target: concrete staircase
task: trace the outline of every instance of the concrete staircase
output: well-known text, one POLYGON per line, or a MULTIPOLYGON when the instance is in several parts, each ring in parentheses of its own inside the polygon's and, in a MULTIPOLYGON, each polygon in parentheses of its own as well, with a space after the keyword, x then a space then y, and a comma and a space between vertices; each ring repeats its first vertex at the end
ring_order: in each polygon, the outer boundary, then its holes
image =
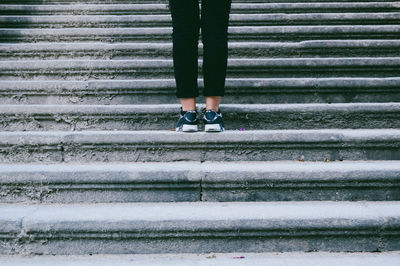
POLYGON ((166 0, 3 0, 0 4, 0 252, 0 265, 93 265, 234 265, 394 265, 398 265, 400 255, 400 1, 328 1, 233 0, 229 34, 229 57, 226 91, 222 107, 227 131, 220 134, 185 134, 173 132, 179 107, 174 91, 170 16, 166 0))

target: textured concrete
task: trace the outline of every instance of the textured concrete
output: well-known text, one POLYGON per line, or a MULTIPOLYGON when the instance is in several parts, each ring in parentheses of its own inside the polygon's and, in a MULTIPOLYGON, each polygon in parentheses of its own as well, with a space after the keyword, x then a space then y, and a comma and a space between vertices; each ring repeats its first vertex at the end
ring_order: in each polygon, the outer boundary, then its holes
MULTIPOLYGON (((400 35, 400 25, 353 25, 299 26, 295 26, 231 26, 228 31, 230 40, 242 40, 275 41, 283 40, 290 41, 325 39, 397 39, 400 35)), ((143 27, 141 28, 73 28, 51 29, 0 29, 0 41, 5 42, 20 42, 57 41, 84 41, 121 42, 144 40, 148 41, 171 40, 172 28, 168 27, 143 27)))
MULTIPOLYGON (((224 96, 224 103, 246 104, 257 103, 314 103, 349 102, 400 102, 400 77, 382 78, 344 78, 262 78, 226 79, 226 96, 224 96)), ((86 81, 38 80, 18 80, 0 81, 0 103, 5 104, 145 104, 155 104, 178 103, 175 93, 175 81, 171 79, 138 79, 134 80, 90 80, 86 81)), ((199 80, 199 87, 203 88, 203 81, 199 80)))
MULTIPOLYGON (((0 69, 2 69, 0 76, 1 80, 51 79, 66 80, 74 79, 77 80, 84 80, 96 78, 103 79, 168 78, 173 78, 173 61, 170 59, 148 59, 136 60, 34 60, 0 61, 0 69)), ((348 58, 337 58, 296 58, 272 59, 268 58, 248 59, 243 58, 233 59, 228 59, 227 77, 234 78, 255 78, 280 77, 285 78, 292 77, 335 77, 339 76, 376 77, 396 77, 400 70, 400 57, 389 57, 367 58, 358 57, 348 58)), ((198 63, 202 66, 202 60, 198 63)))
POLYGON ((31 165, 0 165, 0 202, 56 202, 60 203, 81 202, 137 202, 144 201, 159 202, 197 201, 201 200, 201 184, 202 174, 199 163, 140 163, 130 164, 117 163, 109 164, 61 164, 43 165, 39 164, 31 165))
POLYGON ((122 161, 127 162, 142 161, 230 161, 245 160, 254 161, 277 160, 304 160, 308 161, 339 160, 400 160, 400 129, 328 129, 310 130, 266 130, 244 131, 227 131, 220 134, 213 134, 201 132, 191 134, 171 131, 82 131, 78 132, 54 131, 39 132, 35 131, 19 132, 0 132, 0 162, 14 163, 19 162, 109 162, 122 161))
MULTIPOLYGON (((146 4, 150 3, 154 4, 157 3, 161 3, 166 4, 166 0, 108 0, 107 3, 112 4, 146 4)), ((80 3, 80 4, 84 3, 93 4, 104 4, 104 1, 100 0, 83 0, 85 1, 79 0, 46 0, 47 5, 48 4, 75 4, 80 3)), ((8 4, 44 4, 43 0, 5 0, 1 3, 8 4)), ((254 2, 254 0, 232 0, 233 3, 237 2, 241 3, 254 2)), ((258 0, 259 3, 267 2, 271 0, 258 0)), ((273 0, 271 1, 276 1, 279 2, 282 0, 273 0)), ((318 1, 316 0, 311 0, 311 2, 314 1, 318 1)), ((382 0, 385 1, 390 1, 388 0, 382 0)), ((327 0, 323 0, 321 1, 325 1, 327 0)), ((299 0, 294 0, 297 1, 299 0)), ((344 0, 347 1, 349 0, 344 0)))
POLYGON ((393 266, 397 266, 400 259, 400 252, 366 253, 329 253, 325 252, 307 253, 292 252, 282 253, 242 253, 219 253, 197 254, 163 254, 129 255, 83 255, 79 256, 75 255, 65 256, 0 256, 0 264, 6 266, 51 266, 55 265, 64 266, 86 266, 90 265, 109 266, 119 265, 120 266, 165 266, 185 266, 189 265, 204 266, 212 265, 225 266, 237 265, 250 266, 287 266, 291 265, 296 266, 307 266, 311 264, 329 266, 374 266, 378 265, 393 266))
POLYGON ((202 165, 202 201, 295 201, 318 200, 400 200, 400 164, 396 161, 386 162, 382 161, 304 162, 282 162, 278 162, 216 163, 207 162, 202 165))
MULTIPOLYGON (((4 60, 29 59, 67 59, 71 58, 100 59, 150 59, 162 58, 164 59, 172 57, 172 43, 168 42, 152 43, 124 43, 78 42, 74 43, 68 42, 66 43, 12 43, 0 44, 0 58, 4 60)), ((230 57, 235 58, 258 58, 261 54, 265 57, 271 58, 288 57, 316 57, 339 56, 398 56, 398 51, 400 48, 400 40, 310 40, 312 41, 289 42, 230 42, 228 45, 228 52, 230 57)), ((199 44, 199 56, 202 58, 203 48, 201 41, 199 44)))
POLYGON ((22 164, 0 165, 0 202, 52 203, 105 202, 130 202, 149 201, 154 202, 171 201, 290 201, 331 200, 368 200, 373 201, 400 200, 400 164, 396 161, 297 162, 291 161, 261 162, 250 162, 216 162, 132 163, 81 164, 51 164, 47 165, 35 164, 22 164))
POLYGON ((227 203, 155 203, 66 205, 32 205, 0 204, 0 238, 2 254, 90 254, 163 253, 251 252, 320 251, 383 251, 398 250, 400 246, 400 202, 326 202, 227 203), (9 223, 15 229, 19 228, 21 234, 9 233, 9 223))
MULTIPOLYGON (((35 131, 58 130, 156 130, 173 128, 177 121, 180 105, 156 104, 158 105, 0 105, 0 131, 35 131)), ((222 104, 221 108, 227 130, 243 128, 247 130, 264 129, 298 129, 333 128, 400 128, 400 103, 358 103, 342 104, 335 104, 244 104, 222 104)), ((198 105, 198 110, 201 116, 205 104, 198 105)))
MULTIPOLYGON (((400 100, 399 56, 400 14, 398 1, 264 0, 234 0, 229 29, 229 65, 228 72, 225 120, 230 130, 222 134, 181 134, 165 130, 168 124, 175 124, 177 109, 171 59, 171 21, 166 0, 3 0, 0 5, 0 104, 0 202, 0 254, 16 255, 15 260, 24 259, 19 255, 97 254, 95 264, 126 264, 129 259, 148 266, 143 257, 121 257, 115 260, 105 254, 156 253, 211 253, 197 264, 229 265, 247 261, 210 252, 239 252, 301 251, 301 254, 273 258, 270 262, 292 265, 294 261, 305 264, 361 265, 361 259, 375 265, 390 265, 399 254, 378 252, 400 250, 400 133, 397 104, 400 100), (362 254, 306 254, 315 251, 371 252, 362 254), (143 122, 149 112, 154 120, 149 125, 143 122)), ((174 264, 183 254, 153 256, 146 257, 156 262, 174 264)), ((264 259, 277 254, 259 254, 250 264, 266 264, 264 259)), ((34 263, 52 263, 49 257, 35 257, 34 263)), ((78 264, 89 257, 75 257, 71 262, 78 264)))
MULTIPOLYGON (((74 15, 67 15, 15 16, 6 15, 0 17, 0 23, 7 28, 62 28, 66 27, 70 28, 89 27, 97 28, 120 27, 156 27, 171 26, 171 14, 159 15, 122 15, 82 15, 78 16, 74 15)), ((390 24, 395 25, 399 24, 400 12, 384 12, 378 13, 374 12, 362 13, 342 13, 322 13, 300 14, 253 14, 250 16, 247 14, 230 14, 229 22, 230 26, 238 26, 251 25, 264 26, 268 25, 272 26, 293 25, 319 25, 324 24, 329 25, 342 24, 340 25, 352 24, 381 25, 390 24)))
MULTIPOLYGON (((168 4, 132 4, 128 3, 122 4, 86 4, 78 3, 65 5, 60 4, 56 5, 41 4, 37 5, 12 5, 0 4, 0 14, 5 15, 45 15, 66 14, 83 15, 94 14, 98 15, 123 14, 147 14, 151 11, 151 14, 169 14, 168 4)), ((398 2, 353 2, 303 3, 236 3, 234 0, 231 9, 231 13, 263 13, 288 12, 292 13, 305 12, 367 12, 372 10, 376 12, 383 12, 398 11, 400 8, 398 2)))

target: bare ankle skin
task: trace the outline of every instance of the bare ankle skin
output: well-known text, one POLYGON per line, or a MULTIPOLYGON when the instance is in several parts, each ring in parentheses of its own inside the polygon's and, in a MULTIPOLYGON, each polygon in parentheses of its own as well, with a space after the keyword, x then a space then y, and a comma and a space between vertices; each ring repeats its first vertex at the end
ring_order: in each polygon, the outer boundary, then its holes
POLYGON ((206 108, 207 110, 211 110, 218 111, 219 109, 219 105, 221 101, 221 96, 207 96, 206 99, 206 108))
POLYGON ((180 100, 182 107, 183 111, 196 110, 196 98, 180 98, 180 100))

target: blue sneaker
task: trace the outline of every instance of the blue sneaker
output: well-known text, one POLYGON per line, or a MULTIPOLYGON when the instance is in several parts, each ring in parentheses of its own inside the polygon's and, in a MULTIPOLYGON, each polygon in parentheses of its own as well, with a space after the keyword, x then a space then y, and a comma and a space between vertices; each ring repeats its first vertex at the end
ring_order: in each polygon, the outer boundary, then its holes
POLYGON ((204 114, 203 118, 205 126, 205 132, 223 132, 224 130, 224 124, 222 118, 222 114, 220 110, 217 112, 213 110, 206 110, 206 111, 204 114))
POLYGON ((199 118, 198 114, 196 110, 184 111, 183 111, 181 106, 180 112, 180 116, 178 122, 176 126, 176 131, 179 132, 197 132, 198 130, 199 118))

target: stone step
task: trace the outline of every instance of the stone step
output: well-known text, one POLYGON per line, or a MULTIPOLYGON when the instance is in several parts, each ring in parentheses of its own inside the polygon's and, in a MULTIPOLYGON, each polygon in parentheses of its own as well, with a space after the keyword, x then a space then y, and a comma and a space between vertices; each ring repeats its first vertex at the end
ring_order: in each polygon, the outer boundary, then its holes
MULTIPOLYGON (((76 15, 123 15, 146 14, 171 14, 167 2, 160 4, 69 4, 65 5, 61 4, 52 4, 54 5, 42 4, 33 5, 25 4, 16 4, 12 5, 0 4, 0 15, 67 15, 71 14, 76 15)), ((244 13, 302 13, 321 12, 325 13, 334 12, 340 12, 344 13, 351 12, 355 13, 366 12, 392 12, 399 11, 400 7, 399 3, 395 1, 389 2, 336 2, 313 2, 305 3, 301 2, 295 3, 282 2, 260 3, 232 3, 231 8, 231 14, 244 13)))
MULTIPOLYGON (((157 104, 155 105, 0 105, 0 131, 35 131, 58 130, 151 130, 173 129, 178 119, 179 104, 157 104)), ((307 129, 330 128, 400 128, 400 103, 336 103, 332 104, 221 104, 226 130, 244 129, 248 130, 265 129, 307 129)), ((203 103, 197 107, 201 118, 205 107, 203 103)), ((204 128, 201 123, 200 128, 204 128)))
MULTIPOLYGON (((94 28, 105 28, 120 27, 124 28, 147 27, 156 27, 171 26, 171 14, 160 15, 65 15, 53 15, 31 16, 27 15, 7 16, 0 16, 0 22, 1 28, 77 28, 81 27, 94 28)), ((337 24, 344 25, 364 25, 383 25, 387 24, 396 25, 400 24, 400 12, 372 12, 368 13, 333 13, 289 14, 230 14, 230 26, 271 26, 294 25, 333 25, 337 24)))
POLYGON ((219 134, 200 132, 191 134, 172 131, 77 131, 72 132, 62 131, 48 131, 42 132, 34 131, 0 132, 0 162, 6 163, 27 162, 120 162, 137 162, 156 161, 160 162, 183 161, 245 161, 294 160, 316 161, 353 160, 400 160, 400 129, 305 129, 303 130, 251 130, 245 131, 229 130, 219 134))
MULTIPOLYGON (((89 59, 114 59, 118 60, 135 59, 168 59, 172 58, 172 42, 156 43, 107 43, 97 42, 81 43, 77 42, 73 43, 53 43, 4 43, 0 44, 0 60, 41 59, 68 59, 72 58, 89 59)), ((230 57, 237 58, 256 58, 261 56, 271 58, 294 57, 353 57, 364 56, 362 57, 398 56, 400 48, 400 40, 315 40, 313 41, 289 42, 232 42, 228 43, 228 53, 230 57)), ((203 50, 203 45, 199 41, 199 55, 202 56, 203 50)))
POLYGON ((87 266, 91 265, 112 266, 116 265, 123 266, 158 266, 162 265, 171 266, 185 266, 190 265, 213 266, 217 265, 222 266, 240 265, 245 266, 285 266, 289 265, 302 266, 307 266, 313 263, 318 265, 333 266, 341 265, 344 266, 374 266, 378 265, 393 266, 397 266, 400 259, 400 253, 397 251, 390 252, 370 253, 364 252, 341 253, 323 252, 302 253, 300 252, 270 253, 248 253, 244 252, 236 253, 216 253, 194 254, 148 254, 124 255, 120 254, 116 255, 84 255, 28 256, 0 256, 0 263, 4 266, 51 266, 55 265, 64 266, 87 266))
MULTIPOLYGON (((228 28, 229 40, 234 41, 293 41, 322 39, 323 40, 366 39, 397 40, 400 36, 400 25, 299 25, 293 26, 232 26, 228 28)), ((61 28, 51 29, 47 28, 43 29, 0 29, 0 42, 39 42, 43 41, 58 42, 84 41, 120 42, 143 41, 163 41, 167 40, 171 41, 172 27, 141 27, 139 28, 61 28)))
POLYGON ((245 202, 213 203, 209 202, 165 203, 64 204, 38 205, 0 204, 0 240, 3 247, 0 253, 7 254, 35 255, 92 254, 178 253, 239 252, 259 252, 322 251, 373 252, 400 250, 400 202, 391 201, 385 202, 312 202, 245 202))
POLYGON ((345 201, 387 201, 400 200, 400 164, 396 161, 360 161, 304 162, 288 161, 246 162, 215 162, 131 163, 77 164, 4 164, 0 166, 1 184, 0 202, 5 203, 96 203, 127 202, 169 202, 192 201, 224 202, 229 201, 312 201, 320 200, 345 201))
MULTIPOLYGON (((58 4, 104 4, 104 0, 3 0, 1 4, 33 4, 37 5, 58 4)), ((107 0, 106 3, 109 4, 141 4, 145 3, 156 4, 167 4, 169 0, 107 0)), ((232 0, 232 3, 291 3, 289 4, 299 3, 303 3, 305 0, 290 0, 290 2, 287 0, 232 0)), ((376 0, 323 0, 309 0, 310 3, 316 2, 327 3, 331 2, 336 3, 348 3, 346 2, 355 3, 360 3, 377 2, 376 0)), ((379 2, 393 2, 393 0, 380 0, 379 2)))
MULTIPOLYGON (((257 103, 321 103, 344 102, 400 102, 400 77, 394 78, 352 78, 343 77, 339 78, 270 78, 226 79, 226 94, 224 98, 224 103, 246 104, 257 103)), ((175 95, 175 79, 162 79, 142 80, 136 79, 134 80, 89 80, 85 81, 37 80, 18 80, 0 81, 0 104, 145 104, 156 104, 175 103, 179 102, 175 95)), ((203 81, 199 80, 199 85, 202 91, 203 81)), ((203 97, 199 97, 199 102, 204 101, 203 97)))
MULTIPOLYGON (((341 57, 330 57, 328 58, 233 58, 228 59, 227 77, 234 78, 267 78, 320 77, 398 77, 400 72, 400 57, 341 57)), ((67 80, 108 79, 165 78, 174 78, 173 59, 142 59, 120 60, 84 60, 74 59, 72 60, 32 60, 0 61, 0 80, 53 79, 67 80)), ((202 72, 202 60, 199 60, 199 76, 202 72)))

